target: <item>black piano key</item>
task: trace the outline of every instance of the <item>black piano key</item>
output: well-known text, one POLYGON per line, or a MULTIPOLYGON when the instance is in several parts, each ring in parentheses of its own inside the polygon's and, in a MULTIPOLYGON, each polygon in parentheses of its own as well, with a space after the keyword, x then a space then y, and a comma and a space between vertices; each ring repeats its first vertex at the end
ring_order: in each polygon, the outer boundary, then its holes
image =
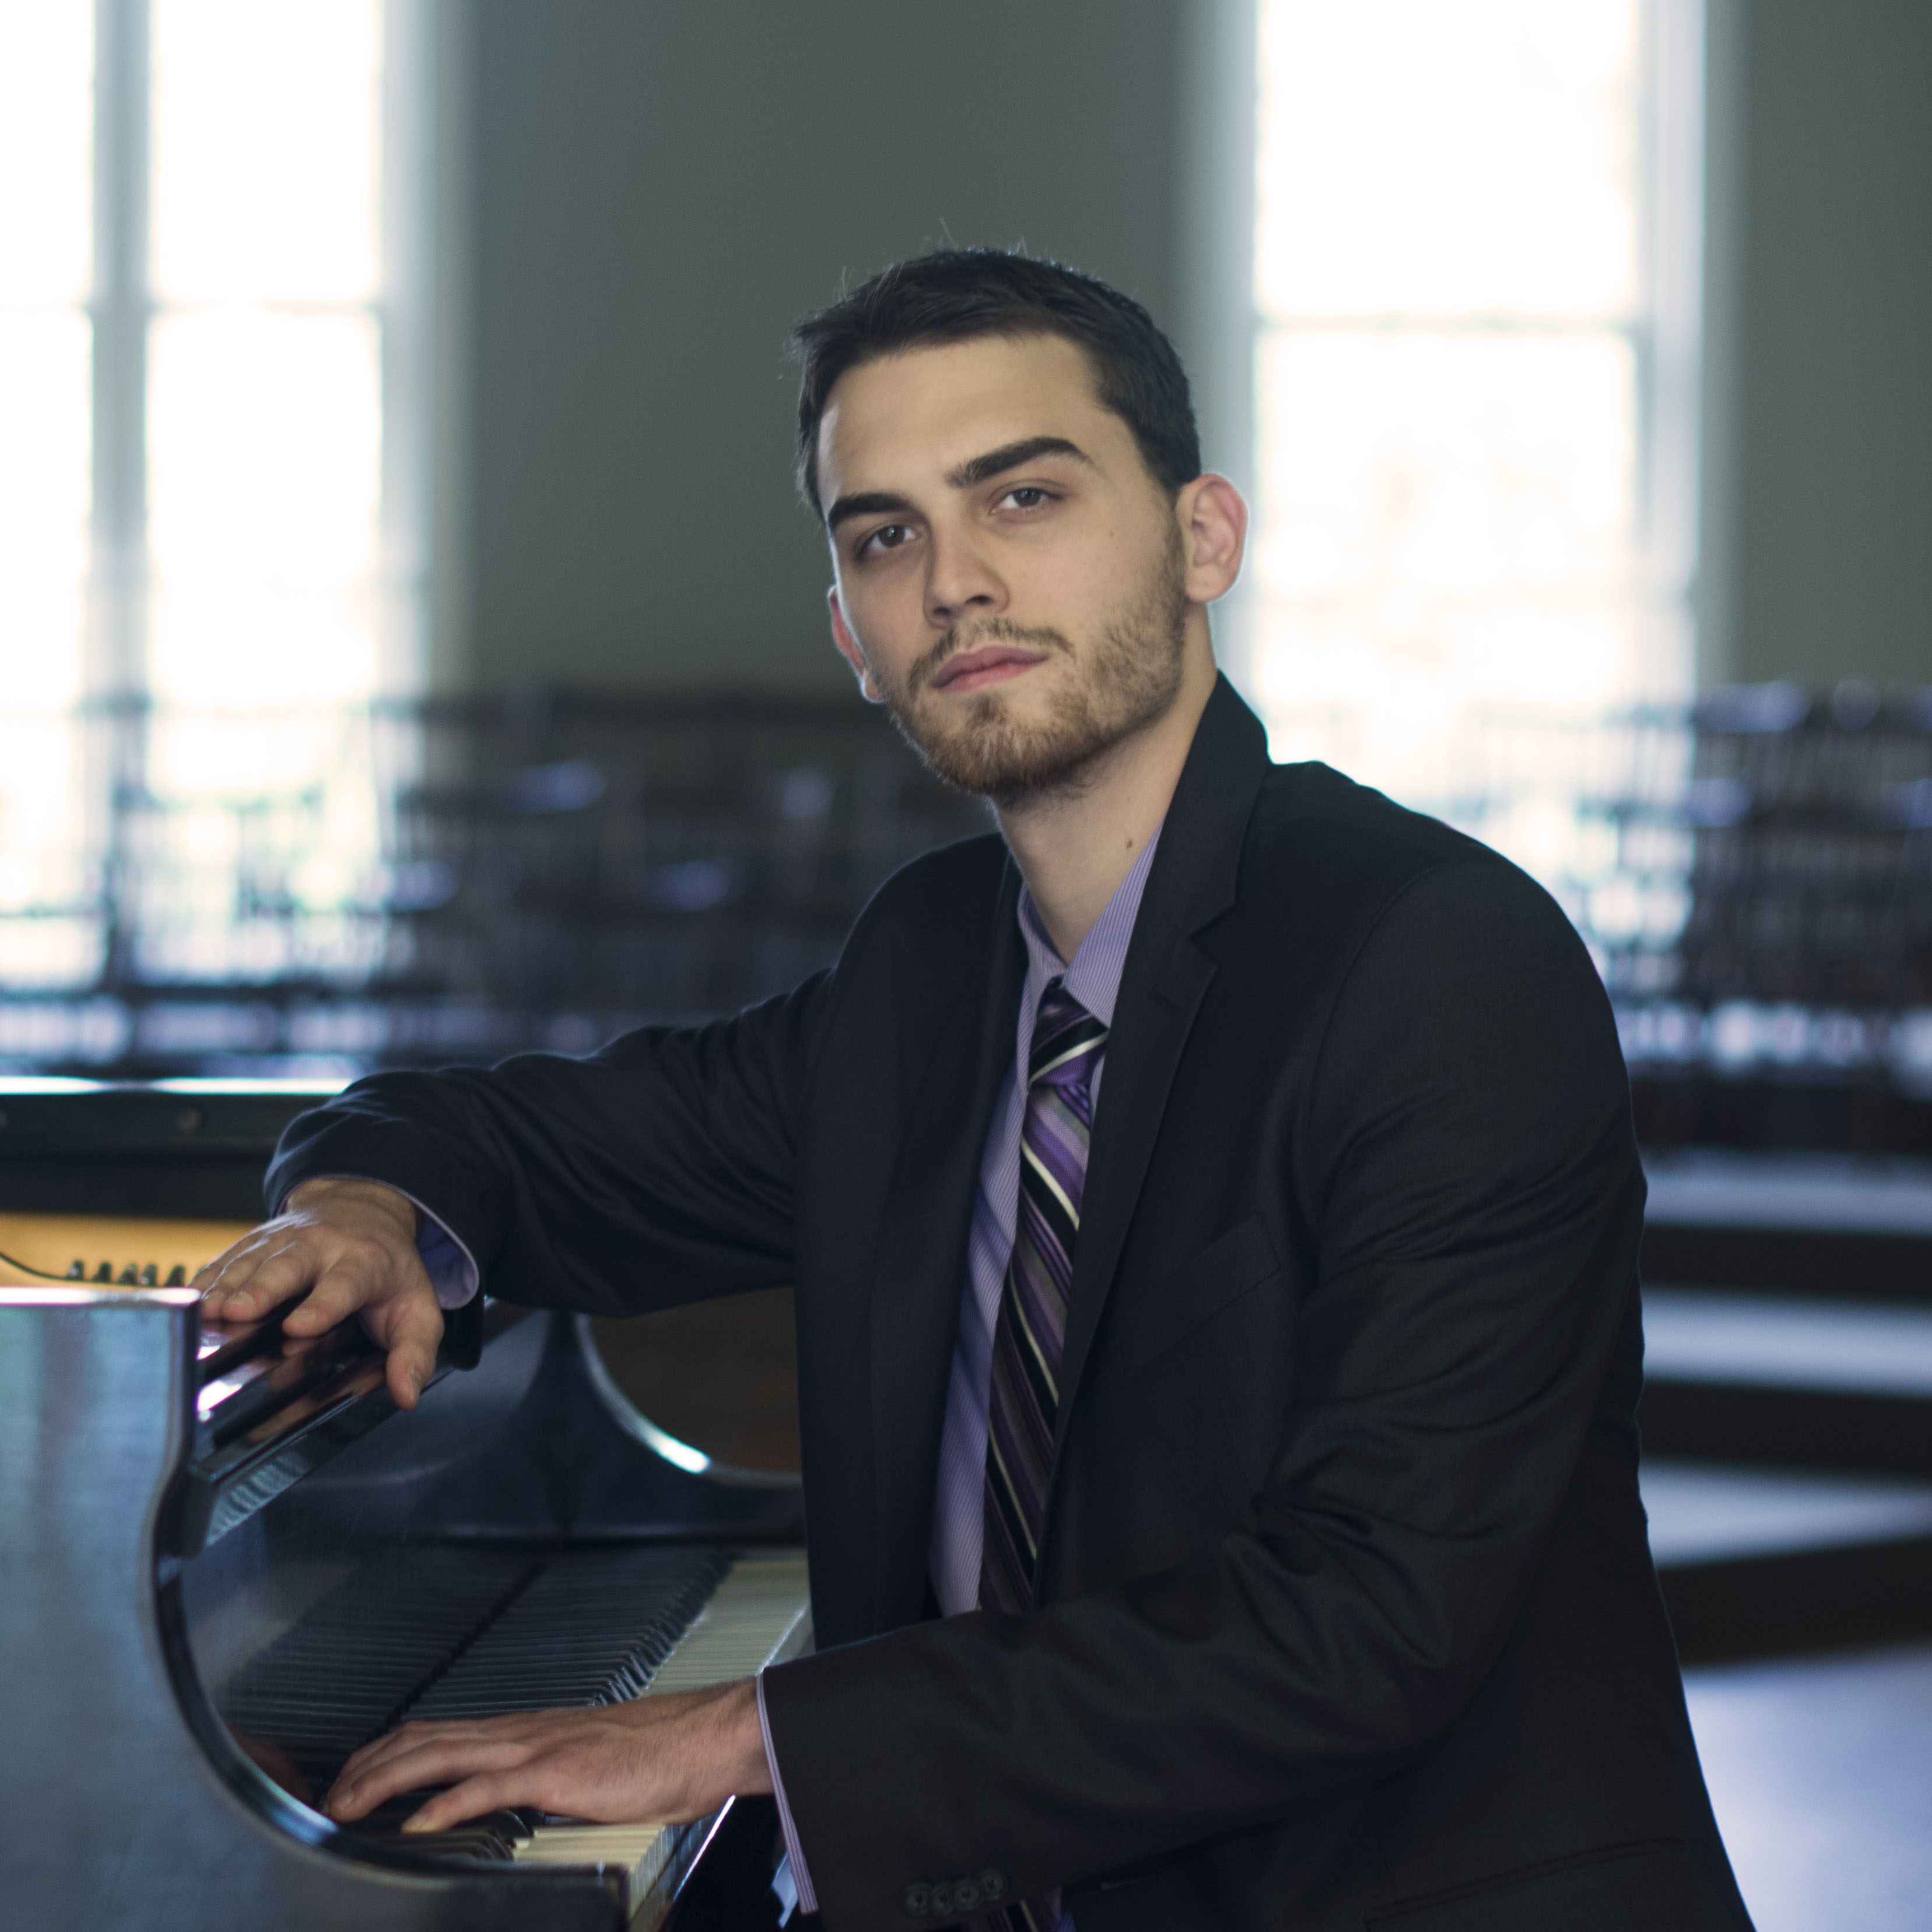
POLYGON ((638 1695, 729 1568, 729 1554, 699 1548, 647 1548, 571 1550, 553 1559, 406 1714, 415 1720, 472 1718, 517 1711, 615 1701, 638 1695))
POLYGON ((515 1840, 493 1830, 466 1825, 441 1833, 409 1833, 369 1831, 358 1826, 354 1828, 355 1836, 441 1858, 482 1862, 507 1862, 514 1861, 515 1840))
POLYGON ((542 1559, 513 1550, 443 1546, 416 1550, 340 1585, 217 1690, 217 1707, 235 1730, 280 1747, 317 1790, 326 1788, 352 1751, 406 1719, 452 1720, 626 1700, 640 1695, 730 1566, 730 1552, 684 1546, 622 1546, 570 1550, 542 1559))
POLYGON ((434 1546, 411 1551, 359 1573, 321 1598, 299 1621, 214 1689, 216 1708, 233 1730, 280 1747, 316 1788, 326 1788, 350 1753, 399 1722, 402 1709, 536 1573, 538 1564, 525 1552, 434 1546))

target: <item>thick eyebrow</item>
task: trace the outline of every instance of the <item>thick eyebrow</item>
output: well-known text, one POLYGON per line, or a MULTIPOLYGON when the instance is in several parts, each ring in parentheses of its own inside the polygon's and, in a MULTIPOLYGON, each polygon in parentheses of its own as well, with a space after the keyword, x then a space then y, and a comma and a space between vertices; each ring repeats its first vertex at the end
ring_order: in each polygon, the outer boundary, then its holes
MULTIPOLYGON (((1060 436, 1040 435, 1015 442, 970 459, 946 474, 948 486, 958 490, 972 488, 1015 468, 1050 454, 1067 457, 1091 467, 1091 459, 1075 443, 1060 436)), ((892 492, 854 493, 836 499, 826 514, 826 526, 830 530, 854 518, 879 514, 910 515, 916 508, 908 499, 892 492)))
POLYGON ((1091 460, 1078 446, 1065 438, 1051 435, 1040 435, 1015 442, 969 460, 950 472, 946 479, 950 488, 962 490, 972 488, 1011 470, 1048 455, 1066 456, 1091 467, 1091 460))
POLYGON ((877 514, 911 514, 914 508, 910 500, 898 494, 886 492, 864 492, 842 496, 834 502, 825 516, 828 530, 854 518, 877 514))

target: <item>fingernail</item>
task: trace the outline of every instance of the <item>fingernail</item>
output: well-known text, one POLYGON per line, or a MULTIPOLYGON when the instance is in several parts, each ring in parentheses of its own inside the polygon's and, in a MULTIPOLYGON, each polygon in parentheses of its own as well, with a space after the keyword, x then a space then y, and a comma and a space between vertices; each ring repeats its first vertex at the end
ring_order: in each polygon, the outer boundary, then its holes
POLYGON ((429 1832, 435 1828, 432 1825, 422 1820, 418 1817, 413 1816, 404 1822, 400 1828, 404 1834, 418 1834, 429 1832))

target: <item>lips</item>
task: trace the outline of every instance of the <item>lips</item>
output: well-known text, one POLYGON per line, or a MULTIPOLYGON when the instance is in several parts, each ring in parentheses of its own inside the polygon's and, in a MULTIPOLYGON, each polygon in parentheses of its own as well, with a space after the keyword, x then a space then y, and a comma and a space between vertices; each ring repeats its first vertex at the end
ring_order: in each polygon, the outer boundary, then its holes
POLYGON ((970 689, 1010 678, 1043 661, 1048 653, 1036 649, 1031 650, 1007 644, 990 644, 957 653, 946 661, 929 680, 932 689, 970 689))

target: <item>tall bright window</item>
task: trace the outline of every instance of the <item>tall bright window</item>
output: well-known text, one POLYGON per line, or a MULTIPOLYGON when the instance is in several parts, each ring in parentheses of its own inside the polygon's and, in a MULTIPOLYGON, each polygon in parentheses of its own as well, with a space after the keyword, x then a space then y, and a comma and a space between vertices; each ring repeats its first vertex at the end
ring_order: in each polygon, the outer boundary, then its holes
MULTIPOLYGON (((1250 678, 1280 758, 1319 756, 1408 801, 1449 810, 1494 782, 1484 764, 1502 730, 1525 731, 1688 695, 1694 665, 1688 612, 1694 556, 1697 16, 1694 0, 1260 0, 1255 291, 1257 520, 1250 596, 1250 678)), ((1575 861, 1576 821, 1562 809, 1481 828, 1540 869, 1575 861)))
POLYGON ((87 974, 97 950, 95 924, 83 911, 88 886, 81 845, 85 802, 82 734, 76 709, 83 689, 90 508, 92 162, 94 37, 88 8, 32 0, 0 0, 0 191, 7 209, 0 236, 0 984, 68 984, 87 974))
POLYGON ((382 668, 383 6, 373 0, 152 0, 147 431, 149 686, 158 705, 147 783, 176 828, 143 918, 143 974, 242 978, 352 964, 354 923, 328 920, 376 860, 374 797, 344 735, 344 706, 380 688, 382 668), (292 874, 263 879, 260 840, 286 851, 294 827, 264 826, 263 815, 309 818, 308 856, 292 874), (258 904, 272 898, 284 916, 224 921, 211 902, 238 886, 258 904))
POLYGON ((419 658, 422 510, 412 488, 420 374, 412 365, 410 177, 418 0, 0 0, 0 190, 8 213, 0 251, 0 607, 8 670, 0 733, 32 741, 31 757, 0 758, 0 988, 242 980, 352 968, 368 925, 352 916, 380 856, 366 713, 371 698, 414 686, 419 658))
POLYGON ((243 692, 254 703, 361 697, 376 685, 376 629, 368 609, 379 552, 382 413, 380 364, 381 8, 375 0, 154 0, 152 15, 148 429, 148 536, 155 595, 148 662, 157 697, 218 708, 243 692))

